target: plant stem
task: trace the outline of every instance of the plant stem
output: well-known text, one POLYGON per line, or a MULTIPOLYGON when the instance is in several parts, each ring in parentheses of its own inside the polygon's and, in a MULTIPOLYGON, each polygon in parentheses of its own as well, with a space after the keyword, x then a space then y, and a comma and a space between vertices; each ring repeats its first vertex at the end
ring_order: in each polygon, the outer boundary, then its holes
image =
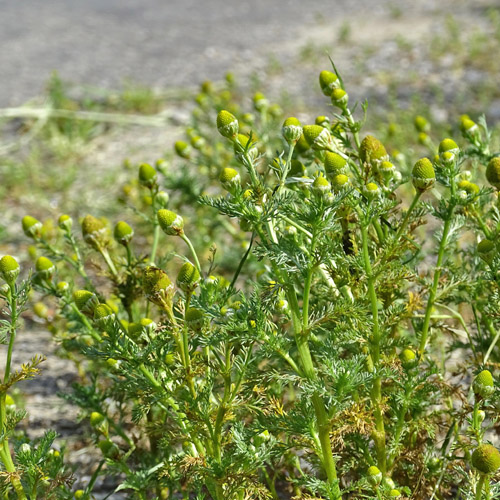
POLYGON ((499 329, 496 333, 490 318, 485 318, 485 323, 488 330, 493 337, 493 339, 484 357, 483 364, 486 365, 493 349, 497 343, 500 337, 500 331, 499 329))
POLYGON ((481 474, 480 477, 479 481, 477 484, 476 489, 475 500, 481 500, 482 494, 481 496, 482 491, 486 476, 483 474, 481 474))
POLYGON ((416 206, 423 191, 417 190, 415 195, 410 206, 409 207, 401 224, 396 234, 395 239, 396 243, 399 239, 399 238, 406 228, 407 224, 408 224, 409 218, 412 212, 416 206))
POLYGON ((105 248, 100 248, 99 251, 104 259, 111 273, 115 279, 118 278, 118 274, 115 266, 111 258, 107 249, 105 248))
POLYGON ((202 272, 199 260, 196 252, 190 240, 185 233, 183 233, 180 235, 183 240, 188 246, 193 256, 194 261, 197 268, 200 273, 202 272))
POLYGON ((160 232, 160 227, 157 221, 156 214, 155 217, 154 232, 154 236, 153 243, 151 252, 150 261, 151 265, 154 265, 155 263, 156 254, 159 240, 160 232))

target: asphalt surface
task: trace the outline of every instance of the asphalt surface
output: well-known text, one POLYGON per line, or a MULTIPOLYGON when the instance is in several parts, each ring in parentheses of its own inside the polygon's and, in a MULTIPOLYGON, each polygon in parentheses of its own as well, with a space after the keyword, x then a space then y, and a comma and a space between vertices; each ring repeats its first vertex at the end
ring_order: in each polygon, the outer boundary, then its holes
POLYGON ((251 68, 256 60, 275 55, 279 59, 288 47, 296 47, 298 41, 307 39, 317 25, 338 27, 344 19, 368 18, 387 15, 394 6, 420 10, 433 9, 433 2, 422 0, 392 2, 369 0, 264 0, 242 1, 214 0, 0 0, 0 106, 18 105, 41 93, 52 71, 57 70, 64 80, 106 88, 118 88, 126 79, 155 87, 195 86, 205 79, 220 79, 227 70, 251 68))

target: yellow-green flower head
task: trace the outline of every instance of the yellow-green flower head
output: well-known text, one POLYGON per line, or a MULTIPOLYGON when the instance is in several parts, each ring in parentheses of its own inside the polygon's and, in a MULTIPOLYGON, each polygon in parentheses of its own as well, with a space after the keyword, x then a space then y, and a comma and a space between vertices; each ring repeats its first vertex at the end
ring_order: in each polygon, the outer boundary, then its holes
POLYGON ((99 303, 97 296, 93 293, 89 291, 85 290, 76 290, 73 294, 73 299, 78 309, 83 313, 88 315, 92 314, 94 310, 99 303))
POLYGON ((476 448, 472 455, 472 466, 480 472, 484 474, 491 474, 497 471, 500 467, 500 452, 493 446, 489 444, 482 444, 476 448))
POLYGON ((223 110, 218 113, 216 122, 219 133, 223 136, 230 139, 234 139, 237 135, 239 130, 239 126, 238 121, 235 116, 228 111, 223 110))
POLYGON ((95 307, 94 312, 94 320, 100 328, 106 329, 114 319, 114 314, 111 308, 106 304, 100 304, 95 307))
POLYGON ((329 181, 324 177, 321 174, 317 176, 316 177, 313 183, 313 191, 314 191, 318 194, 322 195, 330 191, 331 189, 331 185, 329 181))
POLYGON ((220 172, 219 179, 222 185, 228 192, 232 192, 236 187, 240 185, 241 179, 240 175, 235 169, 230 167, 226 167, 220 172))
POLYGON ((319 77, 319 81, 320 87, 322 91, 325 96, 330 97, 334 89, 339 88, 340 84, 339 80, 336 74, 332 72, 324 70, 320 73, 319 77))
POLYGON ((75 500, 79 500, 83 499, 85 495, 85 491, 81 489, 74 491, 74 498, 75 500))
POLYGON ((342 190, 349 186, 349 179, 347 175, 343 174, 338 174, 333 177, 332 181, 332 185, 333 189, 337 192, 342 190))
POLYGON ((69 215, 63 214, 59 217, 58 222, 58 224, 59 228, 66 231, 70 231, 72 227, 73 222, 72 218, 69 215))
POLYGON ((399 498, 401 495, 400 491, 396 489, 392 489, 391 491, 390 489, 389 496, 391 498, 399 498))
POLYGON ((486 262, 486 263, 491 264, 496 253, 496 248, 494 242, 487 239, 482 239, 477 246, 477 250, 480 258, 486 262))
POLYGON ((253 113, 247 112, 248 113, 244 113, 241 117, 242 122, 245 124, 250 126, 254 124, 255 122, 255 116, 253 113))
POLYGON ((51 279, 56 269, 56 268, 52 261, 44 256, 40 256, 37 260, 35 266, 36 271, 39 276, 45 279, 51 279))
POLYGON ((168 206, 169 200, 169 196, 167 192, 163 191, 159 191, 156 196, 156 200, 159 205, 164 208, 166 208, 168 206))
POLYGON ((146 163, 142 163, 139 167, 138 178, 140 184, 148 188, 151 188, 155 186, 157 182, 157 173, 155 169, 150 165, 146 163))
POLYGON ((331 135, 330 131, 326 128, 322 127, 318 125, 307 125, 303 127, 303 134, 305 139, 310 147, 315 150, 321 150, 330 149, 336 145, 331 135))
POLYGON ((128 337, 135 341, 141 336, 144 330, 141 324, 132 322, 128 324, 127 331, 128 337))
POLYGON ((426 146, 430 145, 430 139, 427 133, 423 132, 420 132, 418 135, 418 143, 424 146, 426 146))
POLYGON ((369 481, 371 485, 375 486, 381 483, 383 477, 382 473, 378 467, 374 466, 370 466, 367 471, 368 481, 369 481))
POLYGON ((36 239, 40 238, 42 229, 42 223, 33 217, 28 215, 23 217, 22 222, 22 227, 25 234, 29 237, 36 239))
POLYGON ((348 95, 346 91, 340 88, 335 88, 337 89, 334 89, 331 95, 331 100, 333 105, 337 106, 342 109, 345 108, 348 103, 348 95))
POLYGON ((102 220, 96 218, 91 215, 84 216, 84 218, 81 225, 82 229, 82 234, 84 241, 92 247, 97 250, 107 246, 109 242, 108 238, 107 229, 106 225, 104 224, 102 220))
POLYGON ((143 279, 143 287, 146 297, 152 302, 159 306, 170 310, 172 306, 172 299, 174 291, 174 287, 167 274, 162 270, 153 266, 149 266, 144 270, 143 279))
POLYGON ((20 272, 20 267, 17 261, 13 257, 9 255, 4 255, 0 260, 0 274, 7 284, 12 285, 14 284, 20 272))
POLYGON ((460 151, 458 146, 455 141, 449 138, 445 138, 447 139, 442 140, 439 146, 439 156, 441 160, 444 164, 448 165, 454 162, 456 157, 460 151))
POLYGON ((182 158, 189 159, 191 155, 191 148, 187 142, 183 141, 176 141, 174 145, 174 148, 177 155, 182 158))
POLYGON ((330 152, 325 152, 324 166, 326 174, 330 177, 340 174, 345 174, 347 171, 347 160, 340 155, 336 153, 330 152))
POLYGON ((412 349, 406 348, 401 352, 400 357, 401 363, 404 369, 407 370, 412 368, 416 365, 418 360, 417 359, 416 354, 412 349))
POLYGON ((258 92, 254 94, 253 99, 253 103, 255 110, 261 112, 266 109, 269 105, 269 103, 267 99, 262 93, 258 92))
POLYGON ((322 115, 315 117, 315 124, 318 125, 325 127, 328 127, 330 124, 330 119, 326 116, 322 115))
POLYGON ((149 318, 144 317, 140 319, 140 324, 149 334, 153 333, 156 329, 157 325, 154 321, 149 318))
POLYGON ((365 185, 363 191, 364 195, 370 200, 377 198, 381 193, 381 191, 379 187, 376 183, 370 182, 365 185))
POLYGON ((475 376, 473 383, 473 390, 476 395, 481 397, 486 398, 492 395, 495 391, 494 382, 491 372, 488 370, 482 370, 479 374, 475 376))
POLYGON ((190 141, 191 146, 195 149, 200 150, 205 146, 206 142, 204 138, 200 136, 196 135, 191 138, 190 141))
POLYGON ((58 292, 61 294, 69 290, 69 284, 65 281, 59 281, 56 286, 58 292))
POLYGON ((310 149, 310 147, 303 133, 297 142, 295 146, 295 150, 299 153, 305 153, 306 151, 310 149))
POLYGON ((203 311, 197 308, 191 307, 186 310, 185 316, 185 320, 187 327, 195 331, 200 331, 203 326, 205 320, 205 316, 203 311))
POLYGON ((434 185, 435 181, 435 173, 434 168, 431 162, 428 158, 420 158, 415 164, 412 170, 412 182, 415 188, 420 191, 425 191, 429 189, 434 185))
POLYGON ((185 262, 181 267, 179 271, 177 276, 176 283, 179 288, 186 293, 192 293, 198 285, 200 281, 200 274, 197 268, 193 264, 189 262, 185 262))
POLYGON ((367 135, 361 143, 359 153, 361 161, 367 163, 371 163, 377 165, 380 163, 389 159, 386 149, 380 140, 371 135, 367 135))
POLYGON ((179 215, 169 210, 165 209, 160 209, 157 213, 158 220, 161 228, 168 235, 176 235, 180 236, 185 232, 183 231, 184 223, 183 218, 179 215))
POLYGON ((457 184, 458 189, 465 191, 468 195, 472 196, 476 196, 479 193, 480 189, 478 185, 469 181, 464 179, 464 180, 459 181, 457 184))
POLYGON ((123 221, 119 221, 114 228, 114 239, 119 243, 125 246, 130 242, 134 235, 134 230, 130 226, 130 225, 123 221))
POLYGON ((274 118, 280 118, 278 117, 282 116, 283 112, 282 108, 276 103, 272 104, 271 104, 268 111, 271 117, 272 116, 274 118))
POLYGON ((91 413, 90 418, 90 423, 92 427, 97 427, 101 425, 106 420, 105 416, 98 412, 93 412, 91 413))
POLYGON ((40 302, 38 302, 34 304, 33 309, 34 314, 38 317, 42 319, 47 319, 49 315, 49 311, 47 307, 44 303, 40 302))
POLYGON ((420 115, 417 115, 414 120, 414 124, 417 131, 419 132, 423 132, 425 133, 430 131, 430 125, 426 118, 420 115))
POLYGON ((303 131, 300 121, 294 117, 288 117, 284 122, 282 128, 282 132, 283 136, 288 143, 295 143, 299 140, 302 135, 303 131))
POLYGON ((250 159, 254 160, 258 155, 258 150, 255 145, 256 141, 256 137, 255 134, 252 134, 252 138, 250 143, 250 137, 246 135, 242 134, 237 134, 236 139, 234 143, 234 149, 235 153, 238 157, 244 154, 245 150, 247 150, 247 154, 250 159))
POLYGON ((213 82, 209 80, 204 80, 206 81, 203 81, 200 87, 202 93, 210 94, 213 93, 214 88, 213 86, 213 82))
POLYGON ((301 176, 305 173, 306 169, 306 168, 302 162, 298 160, 292 160, 291 162, 290 169, 288 175, 288 176, 292 177, 301 176))
POLYGON ((468 134, 472 135, 476 134, 479 130, 478 129, 478 125, 466 115, 465 115, 461 117, 460 122, 460 129, 463 134, 468 134))
POLYGON ((395 168, 394 164, 387 160, 382 162, 378 165, 378 169, 381 174, 385 176, 389 176, 393 174, 395 172, 395 168))
POLYGON ((486 171, 486 177, 489 183, 498 190, 500 190, 500 157, 493 157, 489 162, 486 171))
POLYGON ((120 451, 117 445, 110 440, 109 439, 105 439, 98 442, 98 446, 101 451, 105 457, 111 459, 115 459, 120 455, 120 451))

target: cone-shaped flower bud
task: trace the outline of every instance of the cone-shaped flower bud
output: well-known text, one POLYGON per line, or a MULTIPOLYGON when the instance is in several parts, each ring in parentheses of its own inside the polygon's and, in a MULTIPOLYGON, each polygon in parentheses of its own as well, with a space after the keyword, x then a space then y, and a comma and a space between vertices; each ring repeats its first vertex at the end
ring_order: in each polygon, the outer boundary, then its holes
POLYGON ((368 481, 369 481, 372 486, 375 486, 381 483, 383 477, 382 473, 377 466, 370 466, 367 472, 368 481))
POLYGON ((292 160, 290 165, 290 169, 288 173, 288 176, 293 177, 301 176, 305 174, 306 168, 302 162, 298 160, 292 160))
POLYGON ((360 148, 360 158, 363 162, 367 163, 371 163, 377 165, 380 163, 389 159, 387 152, 382 142, 373 136, 367 135, 361 143, 360 148))
POLYGON ((484 239, 478 243, 477 248, 478 253, 480 258, 489 264, 491 264, 496 253, 496 249, 495 245, 493 241, 486 239, 484 239))
POLYGON ((494 157, 489 161, 486 171, 486 177, 489 183, 498 190, 500 190, 500 157, 494 157))
POLYGON ((307 151, 310 147, 303 133, 297 142, 295 146, 295 150, 300 153, 303 153, 307 151))
POLYGON ((376 198, 380 195, 381 191, 378 185, 372 182, 370 182, 364 186, 364 188, 363 192, 367 199, 371 200, 376 198))
POLYGON ((166 208, 168 205, 169 200, 169 196, 167 192, 163 191, 159 191, 156 196, 156 200, 159 205, 164 208, 166 208))
POLYGON ((85 290, 76 290, 73 294, 73 299, 79 311, 85 314, 89 315, 93 314, 94 310, 99 303, 97 296, 93 293, 89 291, 85 290))
POLYGON ((119 221, 115 226, 114 231, 114 239, 119 243, 125 246, 129 243, 134 235, 134 232, 130 225, 123 221, 119 221))
POLYGON ((195 149, 198 150, 200 150, 205 146, 206 142, 204 138, 200 136, 193 136, 190 141, 191 146, 195 149))
POLYGON ((321 175, 318 175, 315 179, 313 183, 313 191, 320 195, 322 195, 330 191, 331 190, 331 186, 329 182, 326 178, 321 175))
POLYGON ((473 383, 473 390, 476 395, 481 397, 486 398, 492 395, 495 391, 494 382, 491 372, 488 370, 482 370, 479 374, 475 376, 473 383))
POLYGON ((406 348, 401 352, 400 357, 401 363, 404 369, 408 370, 416 366, 417 362, 418 361, 415 353, 412 349, 406 348))
POLYGON ((391 491, 390 489, 389 496, 391 498, 399 498, 401 495, 400 491, 396 489, 392 489, 391 491))
POLYGON ((143 276, 143 288, 146 296, 150 301, 171 313, 172 307, 172 299, 174 292, 174 287, 166 273, 162 270, 152 266, 150 266, 145 269, 143 276))
POLYGON ((180 157, 185 159, 189 159, 191 155, 191 148, 189 144, 188 144, 184 141, 176 141, 174 145, 174 147, 176 154, 180 157))
POLYGON ((419 132, 423 132, 425 133, 430 131, 430 125, 426 118, 422 116, 418 115, 417 115, 414 120, 414 124, 417 131, 419 132))
POLYGON ((489 444, 482 444, 476 448, 472 455, 472 463, 473 467, 483 474, 491 474, 497 471, 500 467, 500 452, 493 446, 489 444))
POLYGON ((117 445, 107 438, 106 440, 99 441, 98 446, 101 451, 105 457, 111 459, 115 459, 119 456, 120 452, 120 451, 117 445))
POLYGON ((195 331, 199 331, 203 326, 205 319, 205 315, 203 311, 197 308, 191 307, 186 310, 185 316, 185 320, 187 327, 195 331))
POLYGON ((339 80, 336 74, 332 72, 324 70, 320 73, 319 77, 319 81, 320 87, 322 91, 325 96, 330 97, 334 89, 339 88, 340 84, 339 80))
POLYGON ((0 274, 7 284, 11 286, 14 284, 20 272, 20 267, 17 261, 13 257, 9 255, 4 255, 0 260, 0 274))
POLYGON ((177 276, 176 283, 179 288, 186 293, 192 293, 199 283, 200 279, 200 274, 197 268, 193 264, 189 262, 185 262, 181 267, 179 271, 177 276))
POLYGON ((155 186, 157 182, 157 173, 155 169, 150 165, 146 163, 142 163, 139 167, 139 171, 138 176, 140 184, 148 188, 151 188, 155 186))
POLYGON ((224 189, 231 193, 234 192, 235 188, 240 185, 241 179, 239 173, 234 169, 230 167, 226 167, 220 172, 219 179, 224 189))
POLYGON ((300 138, 302 134, 303 130, 300 122, 297 118, 293 117, 288 117, 284 122, 282 128, 282 132, 283 136, 288 143, 296 143, 300 138))
POLYGON ((445 138, 447 139, 442 140, 439 146, 439 154, 441 161, 445 164, 450 164, 454 162, 456 157, 459 152, 459 148, 455 141, 449 138, 445 138))
POLYGON ((349 179, 347 175, 343 174, 337 174, 339 175, 334 176, 332 180, 332 185, 333 189, 337 192, 345 188, 349 185, 349 179))
POLYGON ((175 235, 179 236, 183 234, 184 221, 182 217, 174 212, 166 209, 160 209, 157 213, 158 220, 161 228, 167 235, 175 235))
POLYGON ((327 176, 331 177, 340 174, 346 174, 348 169, 347 168, 347 160, 340 155, 336 153, 330 152, 326 152, 325 156, 324 165, 325 171, 327 176))
POLYGON ((217 128, 220 134, 225 137, 230 139, 234 139, 237 135, 239 130, 239 126, 238 121, 235 116, 226 110, 223 110, 218 113, 217 118, 217 128))
POLYGON ((256 138, 255 135, 252 135, 252 139, 250 143, 250 137, 243 134, 237 134, 236 139, 234 143, 234 150, 237 157, 240 158, 245 152, 252 161, 258 156, 258 149, 254 146, 256 138))
POLYGON ((94 312, 94 320, 99 327, 103 329, 107 329, 114 320, 114 314, 111 308, 106 304, 100 304, 95 307, 94 312))
POLYGON ((52 261, 44 256, 40 256, 37 260, 35 266, 36 271, 38 276, 44 279, 51 279, 56 269, 56 268, 52 261))
POLYGON ((474 197, 479 193, 480 189, 478 185, 467 180, 463 179, 457 183, 457 188, 464 191, 470 196, 474 197))
POLYGON ((461 117, 460 124, 460 129, 463 134, 476 135, 479 131, 479 129, 477 124, 467 116, 465 115, 461 117))
POLYGON ((42 223, 33 217, 28 215, 23 217, 22 221, 22 225, 24 233, 29 237, 36 239, 40 238, 41 234, 42 227, 42 223))
POLYGON ((108 246, 109 242, 106 225, 100 220, 96 218, 91 215, 86 215, 82 222, 82 235, 84 240, 88 245, 97 250, 104 248, 108 246))
POLYGON ((429 189, 434 185, 435 181, 435 173, 434 168, 432 164, 428 158, 422 158, 416 162, 413 168, 412 173, 412 182, 415 188, 420 191, 425 191, 429 189))
POLYGON ((59 217, 58 222, 58 224, 59 228, 65 231, 70 231, 72 227, 73 222, 72 218, 69 215, 63 214, 59 217))
POLYGON ((327 149, 329 150, 335 147, 335 142, 332 137, 330 131, 326 128, 322 127, 318 125, 307 125, 303 127, 303 134, 308 144, 312 149, 317 150, 323 150, 327 149))
POLYGON ((348 102, 348 95, 346 91, 340 88, 335 88, 337 89, 334 89, 331 95, 331 100, 333 105, 337 106, 342 109, 343 109, 347 106, 348 102))
POLYGON ((267 99, 262 93, 258 92, 256 94, 255 92, 253 99, 253 103, 255 110, 261 112, 266 109, 269 105, 269 103, 267 99))
POLYGON ((330 121, 328 117, 326 116, 320 115, 315 118, 315 124, 318 125, 325 127, 327 127, 330 125, 330 121))

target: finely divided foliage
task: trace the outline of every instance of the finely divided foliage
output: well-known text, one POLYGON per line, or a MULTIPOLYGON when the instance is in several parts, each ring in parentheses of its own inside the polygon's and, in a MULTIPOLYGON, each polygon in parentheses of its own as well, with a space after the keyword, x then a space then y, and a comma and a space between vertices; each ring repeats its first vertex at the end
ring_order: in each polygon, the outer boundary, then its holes
POLYGON ((118 490, 132 499, 388 499, 492 499, 498 497, 498 393, 495 369, 499 364, 500 207, 497 154, 491 151, 491 135, 484 120, 460 119, 461 138, 444 138, 434 147, 429 122, 419 115, 414 124, 429 149, 426 157, 413 159, 412 169, 376 137, 365 132, 336 69, 320 73, 320 87, 334 111, 307 125, 283 112, 259 92, 253 97, 254 113, 244 113, 236 103, 233 78, 221 89, 204 84, 184 140, 175 143, 176 167, 161 159, 156 165, 140 164, 137 177, 124 189, 124 215, 113 228, 98 213, 81 218, 81 237, 71 216, 61 215, 57 236, 31 215, 22 219, 23 230, 40 252, 34 275, 21 282, 17 261, 7 255, 0 260, 1 295, 5 308, 0 337, 9 348, 0 396, 2 491, 5 498, 93 498, 93 487, 100 476, 113 477, 118 490), (92 437, 98 463, 88 484, 72 493, 71 477, 50 431, 31 445, 13 431, 23 416, 10 394, 15 383, 37 374, 39 357, 15 371, 11 367, 11 354, 31 285, 44 299, 34 310, 60 344, 62 353, 79 363, 81 378, 65 397, 77 405, 92 437))

